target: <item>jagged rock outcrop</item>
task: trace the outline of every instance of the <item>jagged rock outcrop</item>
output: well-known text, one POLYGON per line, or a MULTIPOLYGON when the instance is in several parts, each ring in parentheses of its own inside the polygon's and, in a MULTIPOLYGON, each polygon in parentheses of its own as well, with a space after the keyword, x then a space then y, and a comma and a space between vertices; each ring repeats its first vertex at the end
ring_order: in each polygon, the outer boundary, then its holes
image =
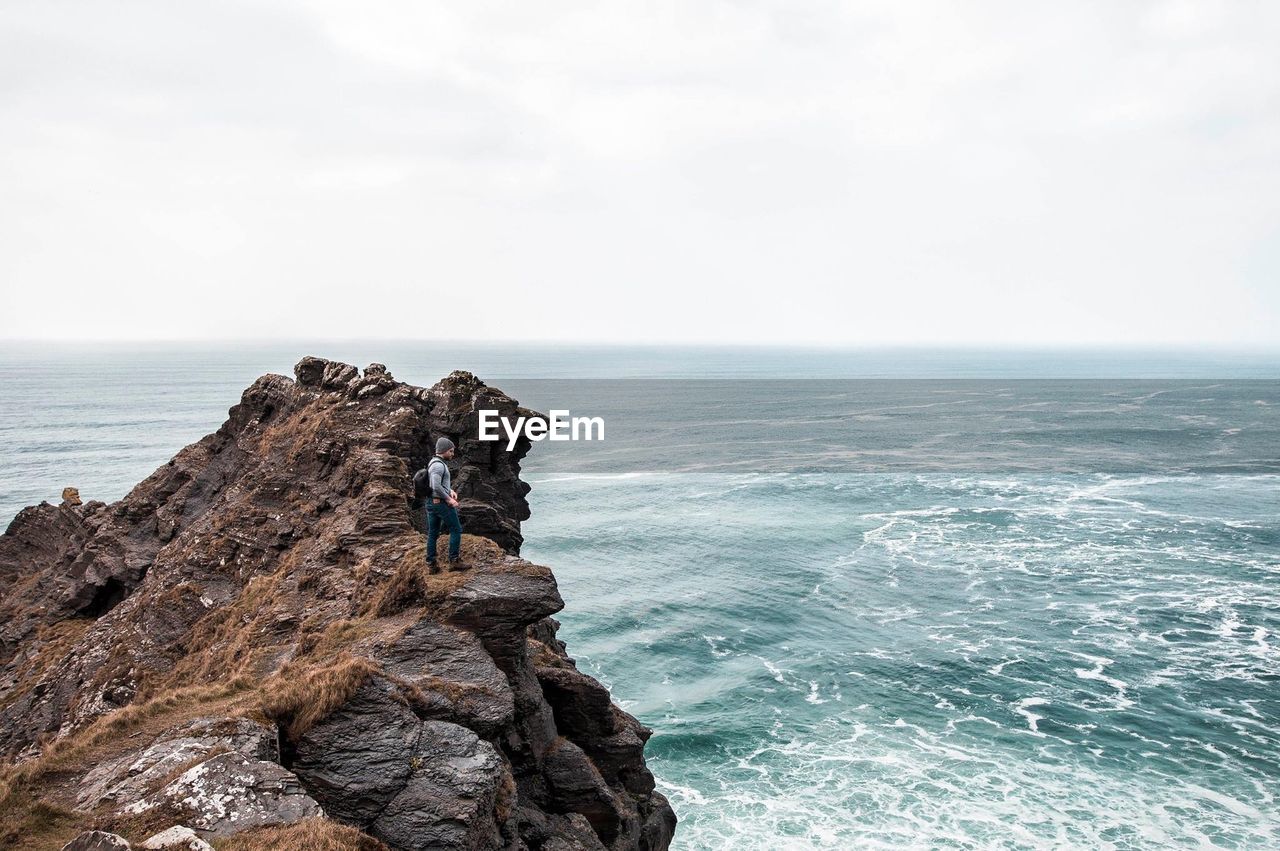
POLYGON ((0 847, 20 842, 22 830, 61 831, 68 839, 91 827, 138 842, 178 825, 207 840, 280 842, 284 831, 328 831, 354 848, 432 849, 664 849, 676 822, 642 759, 648 729, 612 703, 606 689, 574 667, 550 617, 564 606, 551 571, 518 558, 521 525, 529 510, 519 464, 530 445, 476 441, 478 409, 496 409, 509 416, 535 415, 468 373, 456 372, 427 390, 398 382, 380 364, 364 369, 306 357, 295 367, 296 380, 268 374, 250 386, 221 429, 182 451, 117 503, 44 504, 21 511, 0 540, 0 747, 12 762, 0 788, 0 847), (410 509, 410 478, 442 434, 459 446, 453 476, 466 524, 464 570, 432 575, 425 568, 419 516, 410 509))

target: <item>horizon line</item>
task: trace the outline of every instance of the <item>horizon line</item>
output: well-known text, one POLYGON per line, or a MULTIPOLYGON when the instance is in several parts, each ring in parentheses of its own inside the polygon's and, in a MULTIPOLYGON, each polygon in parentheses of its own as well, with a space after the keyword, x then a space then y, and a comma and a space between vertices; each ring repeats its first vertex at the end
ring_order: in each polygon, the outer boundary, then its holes
POLYGON ((639 348, 646 349, 682 348, 721 349, 851 351, 900 350, 995 351, 1226 352, 1280 355, 1280 343, 1240 342, 1086 342, 1082 341, 1037 343, 990 341, 905 342, 743 341, 659 341, 555 340, 539 338, 501 340, 485 339, 425 339, 406 337, 263 337, 123 338, 41 337, 0 337, 0 345, 117 346, 244 345, 282 346, 293 345, 368 344, 392 345, 403 344, 446 347, 453 345, 494 347, 539 346, 561 348, 577 347, 611 349, 639 348))

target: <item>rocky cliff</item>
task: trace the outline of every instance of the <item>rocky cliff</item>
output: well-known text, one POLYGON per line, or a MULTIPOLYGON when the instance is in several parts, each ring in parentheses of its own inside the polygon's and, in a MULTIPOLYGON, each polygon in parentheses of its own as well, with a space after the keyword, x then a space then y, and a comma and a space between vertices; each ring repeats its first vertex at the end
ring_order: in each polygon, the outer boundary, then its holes
POLYGON ((220 430, 189 446, 113 505, 71 498, 22 510, 0 539, 0 750, 8 759, 0 789, 0 847, 140 847, 319 848, 476 849, 665 849, 676 819, 643 762, 647 728, 613 704, 605 687, 575 668, 550 616, 564 607, 551 570, 519 559, 520 524, 529 511, 519 463, 530 446, 476 441, 478 409, 529 416, 514 400, 461 371, 424 390, 396 381, 378 364, 365 369, 307 357, 295 367, 295 380, 268 374, 249 387, 220 430), (452 472, 467 527, 462 570, 431 574, 426 568, 420 518, 410 508, 410 473, 424 464, 441 434, 459 445, 452 472))

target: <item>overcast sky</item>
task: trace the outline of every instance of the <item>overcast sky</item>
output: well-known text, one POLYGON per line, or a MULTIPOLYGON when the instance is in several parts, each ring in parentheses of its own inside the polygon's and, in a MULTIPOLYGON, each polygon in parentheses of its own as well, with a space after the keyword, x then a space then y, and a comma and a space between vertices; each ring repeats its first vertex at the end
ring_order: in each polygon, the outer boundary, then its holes
POLYGON ((1259 2, 669 2, 140 2, 5 0, 0 14, 0 336, 78 338, 362 337, 781 343, 1201 343, 1280 344, 1280 3, 1259 2))

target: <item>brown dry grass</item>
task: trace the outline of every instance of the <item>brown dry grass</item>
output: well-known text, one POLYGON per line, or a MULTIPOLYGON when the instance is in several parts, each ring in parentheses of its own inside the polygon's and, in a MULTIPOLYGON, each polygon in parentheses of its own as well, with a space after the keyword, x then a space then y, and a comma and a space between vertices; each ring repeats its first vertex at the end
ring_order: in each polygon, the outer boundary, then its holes
POLYGON ((380 618, 394 615, 420 604, 426 597, 430 582, 436 578, 428 574, 421 546, 415 551, 411 551, 402 556, 392 576, 374 590, 361 608, 361 615, 370 618, 380 618))
POLYGON ((412 699, 417 701, 422 705, 428 705, 429 703, 423 693, 428 690, 442 694, 454 705, 464 705, 467 700, 474 696, 482 700, 493 696, 490 691, 478 685, 447 680, 434 675, 427 674, 420 676, 416 684, 397 677, 387 677, 412 699))
POLYGON ((499 824, 506 823, 514 814, 515 807, 518 800, 518 791, 511 768, 511 763, 504 757, 506 768, 501 777, 501 784, 497 792, 495 800, 495 815, 499 824))
POLYGON ((313 462, 316 447, 326 442, 322 435, 343 430, 335 424, 336 410, 321 403, 310 402, 289 416, 275 418, 259 434, 257 451, 262 457, 271 454, 276 447, 284 448, 286 457, 295 465, 313 462))
POLYGON ((57 663, 63 660, 68 652, 83 636, 94 621, 83 618, 73 618, 38 628, 35 640, 38 644, 39 651, 20 665, 14 673, 15 684, 0 702, 1 708, 24 694, 57 663))
POLYGON ((466 581, 469 571, 479 566, 496 564, 506 558, 506 553, 489 539, 466 534, 461 538, 459 570, 449 569, 446 556, 447 544, 444 535, 440 542, 439 564, 441 572, 433 574, 428 572, 425 559, 425 544, 420 540, 400 558, 394 574, 370 595, 361 610, 362 615, 375 618, 393 615, 415 606, 437 604, 466 581))
POLYGON ((215 844, 219 851, 324 851, 386 851, 385 845, 355 829, 324 818, 311 818, 285 826, 265 828, 246 831, 215 844))
POLYGON ((10 768, 0 773, 4 783, 11 787, 28 784, 49 773, 73 767, 75 763, 100 748, 119 743, 125 735, 158 719, 169 727, 177 720, 203 713, 219 707, 225 710, 234 698, 244 695, 253 685, 247 680, 238 678, 225 683, 212 686, 195 686, 176 690, 122 708, 98 719, 83 730, 49 744, 38 758, 10 768))
POLYGON ((6 797, 0 804, 0 849, 22 849, 26 851, 58 851, 83 828, 82 818, 72 812, 22 792, 6 797))
POLYGON ((298 642, 298 656, 320 661, 335 658, 338 654, 349 649, 370 632, 371 626, 367 619, 344 619, 330 622, 316 631, 304 631, 298 642))
POLYGON ((380 670, 378 666, 368 659, 343 653, 334 662, 309 669, 294 663, 285 666, 262 686, 259 708, 265 716, 284 725, 286 735, 295 739, 349 700, 368 679, 380 670))
POLYGON ((282 586, 294 563, 286 555, 279 568, 270 574, 255 577, 248 582, 234 601, 196 624, 187 642, 187 652, 170 673, 150 687, 159 690, 168 690, 178 683, 213 682, 236 676, 261 676, 262 659, 270 649, 256 639, 269 629, 275 602, 282 593, 282 586))

